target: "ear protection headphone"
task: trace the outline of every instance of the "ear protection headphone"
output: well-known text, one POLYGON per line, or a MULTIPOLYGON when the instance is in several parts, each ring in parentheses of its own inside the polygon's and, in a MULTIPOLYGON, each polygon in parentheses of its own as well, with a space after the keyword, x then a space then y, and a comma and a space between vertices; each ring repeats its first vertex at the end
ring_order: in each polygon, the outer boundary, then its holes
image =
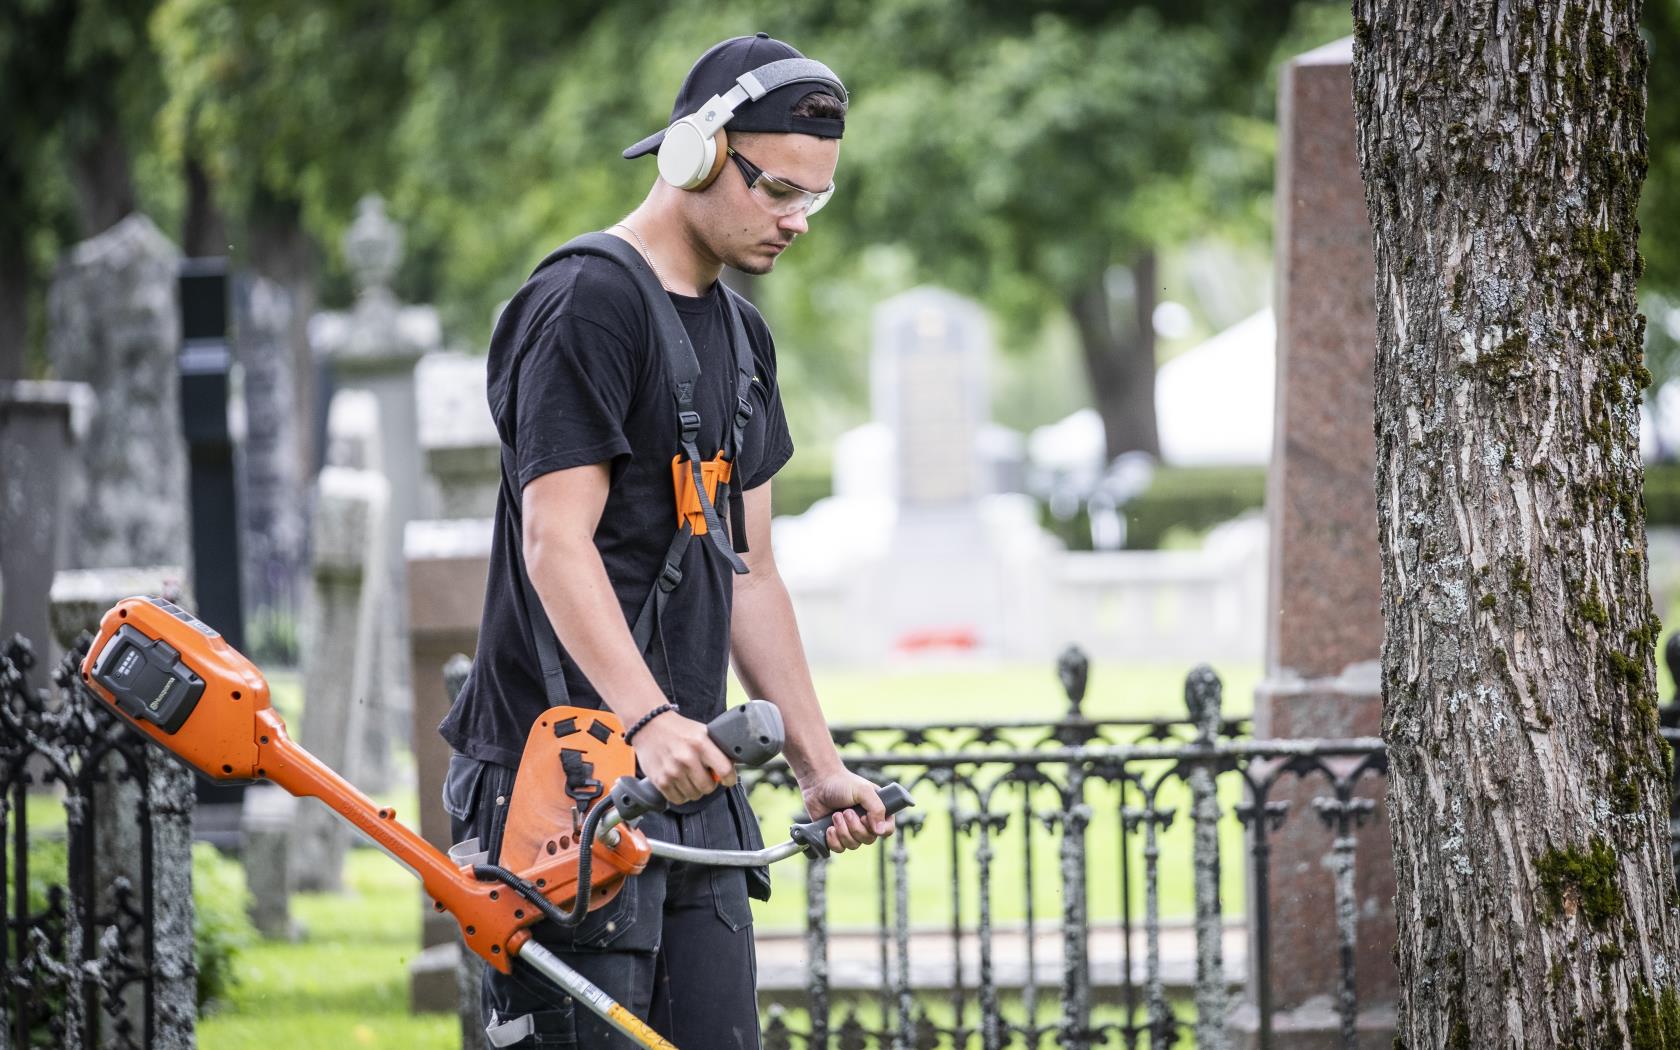
POLYGON ((822 63, 803 58, 788 58, 769 63, 739 77, 735 85, 722 95, 715 95, 693 113, 679 119, 668 127, 657 154, 658 171, 664 181, 685 190, 702 190, 716 179, 727 157, 722 130, 739 106, 749 101, 756 101, 772 90, 793 83, 808 82, 821 84, 828 88, 844 103, 848 94, 837 76, 822 63))

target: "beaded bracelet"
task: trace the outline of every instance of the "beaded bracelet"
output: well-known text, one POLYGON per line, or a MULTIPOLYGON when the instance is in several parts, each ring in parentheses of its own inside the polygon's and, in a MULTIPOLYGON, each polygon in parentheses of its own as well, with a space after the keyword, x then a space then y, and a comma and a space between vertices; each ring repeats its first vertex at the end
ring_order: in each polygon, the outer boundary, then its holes
POLYGON ((625 743, 631 743, 633 736, 637 733, 656 717, 664 713, 677 710, 676 706, 671 703, 665 703, 656 707, 645 714, 624 733, 625 743))

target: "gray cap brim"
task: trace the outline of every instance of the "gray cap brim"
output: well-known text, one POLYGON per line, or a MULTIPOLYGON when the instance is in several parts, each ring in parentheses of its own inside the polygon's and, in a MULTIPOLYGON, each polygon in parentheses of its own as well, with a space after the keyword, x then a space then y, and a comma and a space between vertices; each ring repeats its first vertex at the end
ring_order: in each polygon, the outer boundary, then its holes
POLYGON ((624 159, 632 159, 655 152, 661 144, 666 133, 666 129, 662 129, 657 132, 641 140, 623 151, 622 155, 624 159))

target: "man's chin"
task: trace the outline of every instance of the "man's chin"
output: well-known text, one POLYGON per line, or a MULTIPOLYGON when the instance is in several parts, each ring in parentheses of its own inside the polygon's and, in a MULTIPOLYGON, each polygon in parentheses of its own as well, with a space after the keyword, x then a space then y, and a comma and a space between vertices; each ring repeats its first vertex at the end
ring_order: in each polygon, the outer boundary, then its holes
POLYGON ((755 252, 753 253, 744 253, 729 261, 729 265, 742 273, 754 276, 760 276, 771 273, 779 255, 771 253, 755 252))

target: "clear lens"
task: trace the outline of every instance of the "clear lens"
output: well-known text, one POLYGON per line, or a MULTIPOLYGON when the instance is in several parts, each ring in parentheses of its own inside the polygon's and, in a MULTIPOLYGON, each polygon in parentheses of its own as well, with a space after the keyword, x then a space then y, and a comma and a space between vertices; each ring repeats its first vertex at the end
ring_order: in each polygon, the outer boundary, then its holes
POLYGON ((761 173, 753 183, 752 190, 773 214, 783 217, 802 211, 808 216, 816 214, 826 203, 833 193, 833 186, 821 192, 815 193, 790 185, 767 173, 761 173))

